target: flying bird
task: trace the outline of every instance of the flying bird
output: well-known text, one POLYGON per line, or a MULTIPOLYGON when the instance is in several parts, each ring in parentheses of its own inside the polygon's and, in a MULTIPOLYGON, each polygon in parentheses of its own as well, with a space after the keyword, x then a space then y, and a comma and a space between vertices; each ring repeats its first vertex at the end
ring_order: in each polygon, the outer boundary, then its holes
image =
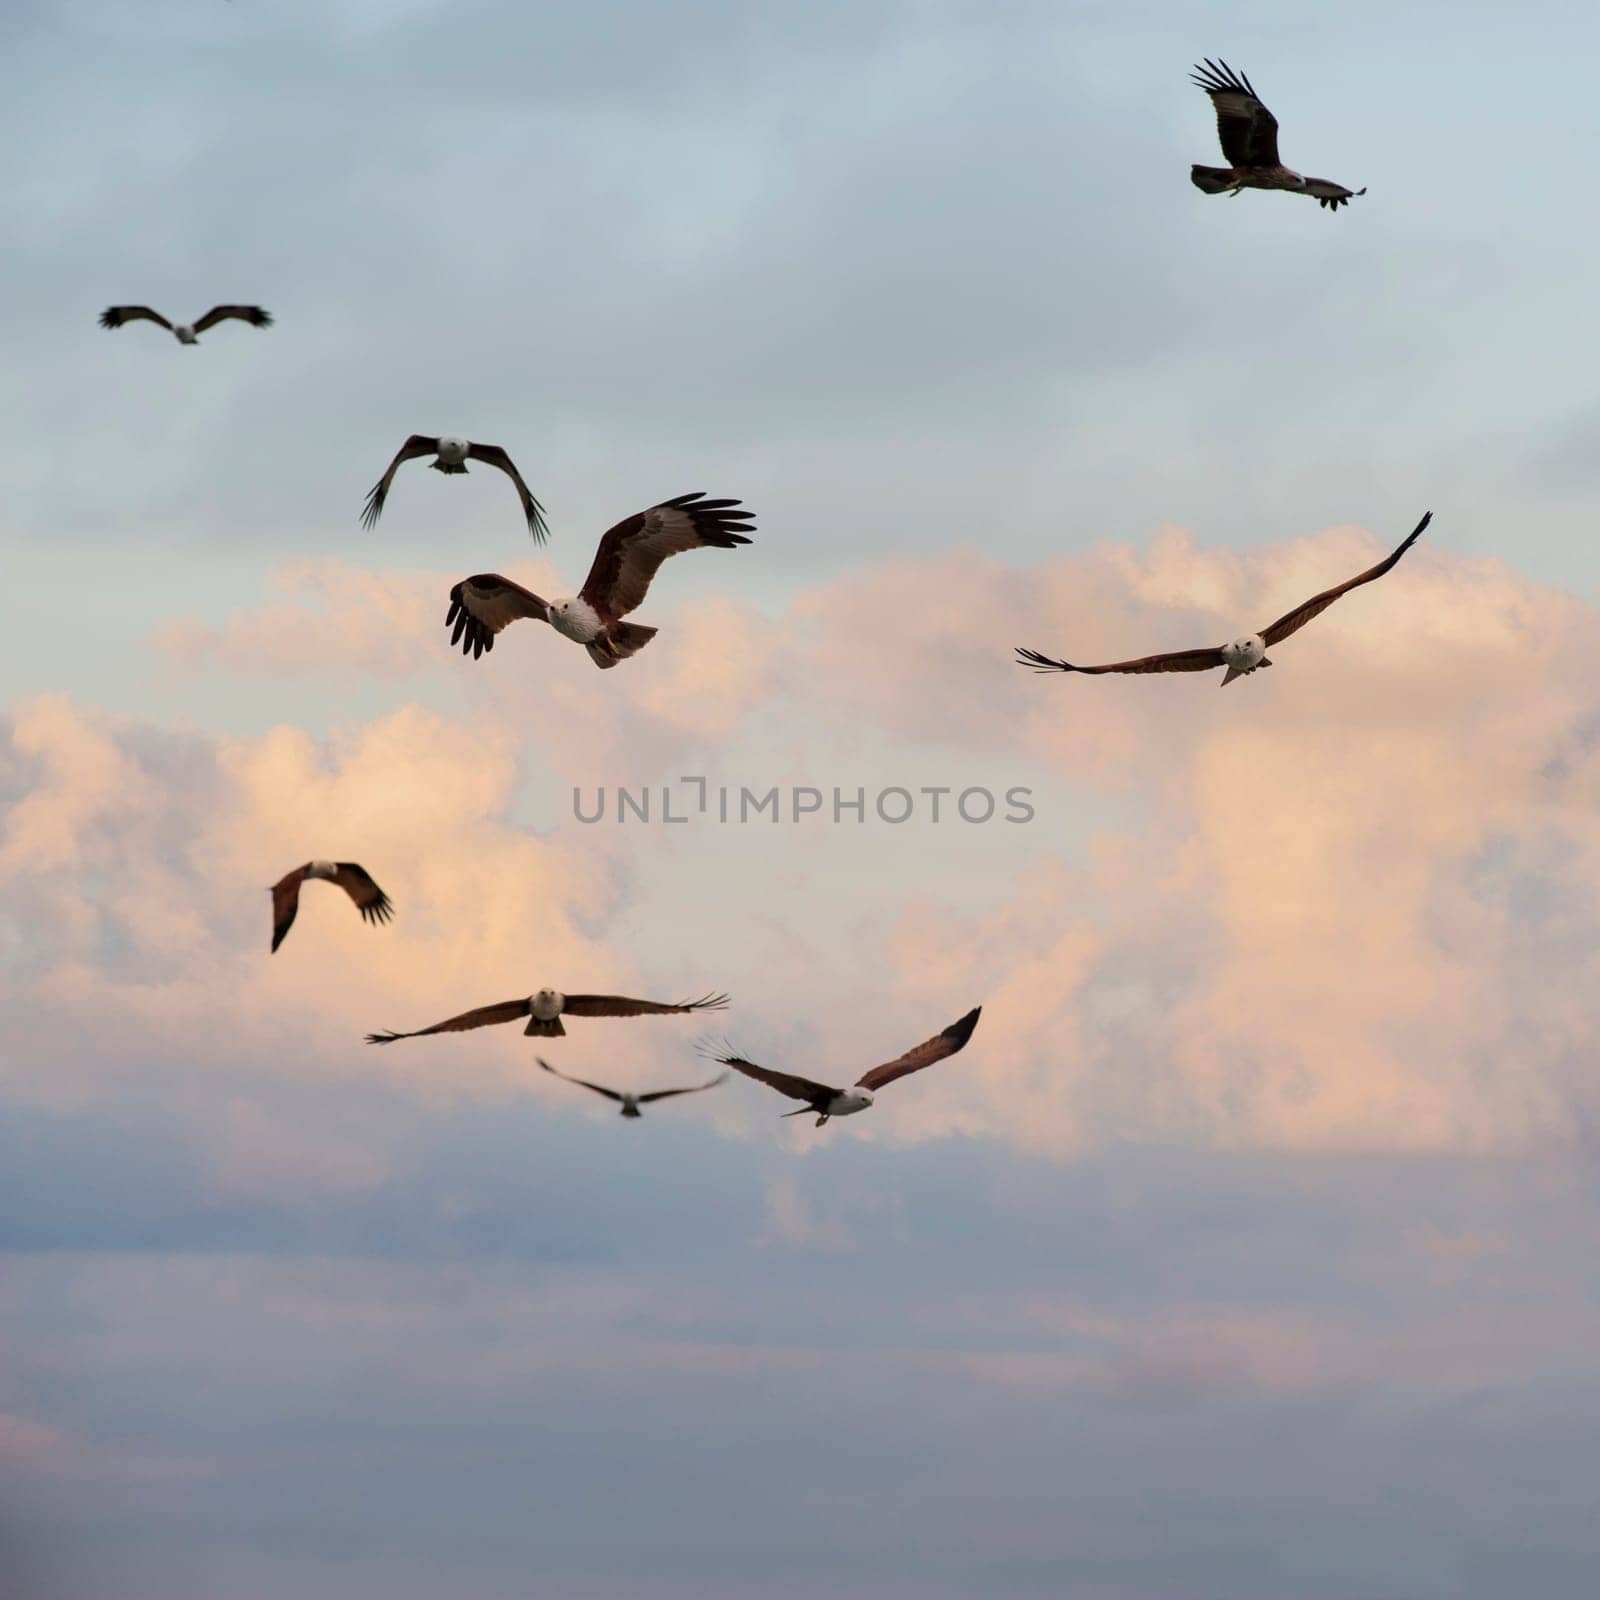
POLYGON ((270 889, 273 899, 273 933, 271 951, 276 952, 297 916, 301 885, 308 879, 319 879, 335 883, 349 895, 366 921, 374 923, 386 922, 392 918, 393 910, 390 900, 363 867, 355 863, 314 860, 288 873, 270 889))
POLYGON ((149 320, 173 333, 182 345, 195 345, 199 335, 220 322, 230 319, 246 321, 257 327, 271 326, 273 319, 271 314, 257 305, 216 305, 193 324, 174 324, 151 308, 139 305, 111 306, 102 313, 98 323, 104 328, 115 329, 130 321, 149 320))
POLYGON ((558 633, 584 646, 597 666, 607 670, 644 647, 658 630, 619 620, 641 604, 660 565, 672 555, 700 547, 730 548, 749 543, 754 513, 742 509, 738 499, 708 499, 698 491, 665 501, 618 523, 602 537, 591 569, 578 598, 549 601, 497 574, 478 574, 453 586, 445 626, 454 626, 451 643, 476 658, 493 647, 495 635, 515 620, 526 618, 548 622, 558 633))
POLYGON ((1206 194, 1228 192, 1236 195, 1246 188, 1287 191, 1312 195, 1323 208, 1336 210, 1367 190, 1354 191, 1330 180, 1307 177, 1285 166, 1279 158, 1276 120, 1243 74, 1237 73, 1224 62, 1207 59, 1204 67, 1196 66, 1191 79, 1211 97, 1217 117, 1219 140, 1230 167, 1220 168, 1196 164, 1191 166, 1191 181, 1206 194))
POLYGON ((834 1116, 844 1116, 863 1111, 874 1103, 876 1091, 895 1080, 932 1065, 960 1051, 970 1039, 983 1008, 977 1007, 930 1039, 892 1061, 866 1071, 851 1088, 841 1089, 799 1076, 765 1068, 736 1055, 710 1053, 715 1060, 806 1104, 786 1117, 815 1112, 819 1128, 834 1116))
POLYGON ((566 1032, 560 1017, 624 1017, 675 1014, 727 1008, 728 996, 713 993, 692 1001, 670 1004, 610 995, 566 995, 546 987, 527 997, 481 1007, 422 1029, 406 1032, 387 1031, 366 1035, 367 1043, 386 1044, 396 1040, 440 1033, 463 1031, 530 1018, 524 1035, 545 1037, 562 1036, 566 1032))
POLYGON ((548 529, 543 508, 529 490, 512 460, 501 446, 476 443, 456 436, 434 437, 412 434, 401 447, 378 482, 369 493, 362 516, 363 525, 370 529, 381 515, 391 484, 398 469, 405 461, 432 454, 437 458, 429 464, 432 469, 448 475, 458 475, 467 473, 466 461, 471 460, 495 467, 507 474, 516 488, 530 533, 538 543, 547 539, 548 529))
POLYGON ((1203 671, 1219 667, 1227 668, 1220 686, 1274 663, 1265 654, 1266 649, 1282 642, 1328 608, 1343 595, 1388 573, 1431 523, 1431 510, 1393 552, 1374 566, 1339 585, 1315 595, 1256 634, 1242 636, 1225 645, 1159 654, 1109 664, 1082 666, 1049 657, 1030 649, 1017 647, 1018 663, 1042 672, 1058 671, 1091 674, 1119 673, 1130 674, 1203 671))
POLYGON ((620 1092, 592 1082, 563 1073, 541 1058, 536 1058, 543 1069, 567 1081, 589 1089, 621 1105, 620 1115, 625 1118, 639 1118, 642 1114, 639 1107, 663 1099, 713 1088, 725 1081, 729 1074, 725 1072, 709 1082, 692 1086, 660 1090, 636 1095, 620 1092))

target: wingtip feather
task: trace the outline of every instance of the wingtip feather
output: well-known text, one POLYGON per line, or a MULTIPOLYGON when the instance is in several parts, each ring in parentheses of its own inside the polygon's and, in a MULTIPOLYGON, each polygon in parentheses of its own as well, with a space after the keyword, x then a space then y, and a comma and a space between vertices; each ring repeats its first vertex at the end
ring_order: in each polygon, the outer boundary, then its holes
POLYGON ((1014 647, 1018 664, 1039 672, 1070 672, 1078 670, 1071 664, 1024 647, 1014 647))
POLYGON ((943 1037, 952 1041, 957 1049, 963 1047, 969 1040, 977 1025, 982 1009, 981 1005, 971 1010, 956 1022, 943 1030, 943 1037))
POLYGON ((726 993, 712 992, 698 999, 679 1003, 683 1011, 712 1010, 726 1010, 730 1003, 730 998, 726 993))

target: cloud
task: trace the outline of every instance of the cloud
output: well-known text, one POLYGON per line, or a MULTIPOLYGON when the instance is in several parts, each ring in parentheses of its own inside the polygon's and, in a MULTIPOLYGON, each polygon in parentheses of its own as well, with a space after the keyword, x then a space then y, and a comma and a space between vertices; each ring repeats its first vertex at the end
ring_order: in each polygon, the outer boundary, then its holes
POLYGON ((63 1446, 63 1435, 58 1429, 12 1414, 0 1412, 0 1465, 11 1467, 30 1464, 51 1456, 63 1446))
MULTIPOLYGON (((1027 640, 1089 658, 1229 636, 1372 561, 1381 547, 1367 533, 1340 528, 1254 554, 1204 549, 1173 528, 1140 552, 1113 545, 1024 569, 969 555, 890 560, 801 595, 779 619, 718 598, 666 612, 655 670, 596 675, 565 656, 530 683, 519 657, 560 645, 535 631, 465 670, 485 696, 465 720, 405 708, 317 742, 291 728, 208 744, 41 700, 20 709, 6 756, 14 796, 0 850, 6 877, 34 896, 19 936, 49 1006, 112 1011, 180 1053, 223 1030, 255 1059, 289 1047, 308 1062, 381 1021, 417 1024, 561 970, 569 987, 634 980, 685 992, 708 985, 682 949, 611 954, 611 930, 629 899, 693 862, 696 906, 682 909, 678 938, 703 925, 730 939, 715 985, 758 994, 766 974, 741 970, 737 923, 783 898, 784 854, 724 870, 713 828, 625 835, 566 822, 536 838, 512 821, 525 762, 547 783, 677 780, 690 761, 804 772, 804 751, 869 747, 885 762, 937 747, 974 773, 1013 752, 1054 777, 1063 793, 1116 799, 1081 839, 1048 814, 1013 834, 1010 874, 977 897, 927 871, 909 904, 875 906, 850 940, 811 920, 789 928, 794 962, 837 977, 830 1003, 858 1021, 829 1055, 885 1060, 978 1002, 985 1018, 962 1060, 897 1089, 839 1137, 905 1141, 969 1133, 1066 1154, 1129 1139, 1294 1149, 1485 1149, 1577 1138, 1596 1110, 1580 1065, 1594 962, 1583 934, 1600 902, 1599 632, 1591 605, 1423 543, 1389 578, 1351 596, 1279 649, 1275 668, 1218 693, 1215 678, 1034 678, 1010 663, 1009 645, 1027 640), (259 970, 259 888, 311 853, 365 860, 404 910, 395 928, 372 934, 313 892, 284 955, 259 970), (316 981, 334 959, 346 981, 316 981)), ((168 647, 192 671, 392 673, 391 631, 414 634, 429 579, 387 579, 326 562, 284 574, 285 600, 168 647)), ((842 897, 863 898, 847 875, 873 851, 819 831, 783 844, 842 897)), ((816 1024, 805 1010, 740 1025, 780 1059, 815 1058, 816 1024)), ((510 1092, 522 1052, 511 1038, 485 1041, 450 1084, 510 1092)), ((424 1048, 398 1060, 327 1067, 437 1081, 424 1048)))
MULTIPOLYGON (((648 977, 611 947, 603 930, 626 893, 616 860, 598 838, 570 848, 537 838, 505 817, 519 773, 519 744, 512 730, 405 709, 319 742, 286 726, 251 740, 169 735, 56 699, 23 705, 10 723, 7 753, 23 788, 0 833, 0 881, 5 887, 12 958, 5 988, 18 1025, 4 1076, 19 1097, 71 1095, 110 1085, 121 1061, 152 1055, 202 1074, 220 1056, 236 1070, 392 1076, 449 1095, 467 1081, 502 1094, 523 1076, 510 1042, 486 1035, 465 1078, 456 1059, 441 1073, 441 1053, 382 1058, 359 1043, 363 1032, 388 1021, 419 1024, 509 992, 530 992, 539 973, 559 973, 572 990, 643 982, 675 990, 701 979, 681 956, 657 958, 648 977), (312 856, 364 861, 395 900, 400 916, 386 928, 363 926, 340 894, 309 885, 291 938, 270 958, 268 883, 312 856)), ((257 1182, 268 1132, 241 1108, 227 1141, 257 1182)))
POLYGON ((848 1231, 838 1219, 818 1219, 796 1179, 792 1174, 772 1178, 766 1185, 764 1225, 760 1237, 760 1243, 802 1250, 838 1251, 851 1248, 852 1242, 848 1231))
POLYGON ((450 581, 415 573, 377 572, 330 559, 302 559, 275 567, 268 579, 269 586, 284 596, 282 603, 248 612, 236 612, 218 625, 177 618, 158 627, 154 645, 172 668, 192 672, 224 671, 237 674, 321 674, 333 669, 354 670, 385 679, 405 677, 436 664, 436 657, 420 647, 444 614, 450 581))

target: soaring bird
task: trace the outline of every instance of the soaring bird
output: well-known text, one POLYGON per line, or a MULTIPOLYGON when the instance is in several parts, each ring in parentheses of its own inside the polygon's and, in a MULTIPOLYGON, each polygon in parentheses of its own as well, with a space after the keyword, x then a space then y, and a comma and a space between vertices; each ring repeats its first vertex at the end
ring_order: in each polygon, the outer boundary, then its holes
POLYGON ((273 320, 272 315, 257 305, 216 305, 193 324, 174 324, 151 308, 140 305, 111 306, 102 313, 98 323, 104 328, 115 329, 132 320, 149 320, 173 333, 182 345, 195 345, 199 335, 223 320, 234 319, 245 321, 257 327, 271 326, 273 320))
POLYGON ((362 517, 364 526, 371 528, 381 514, 392 482, 400 465, 408 460, 431 454, 437 458, 429 464, 432 469, 448 475, 458 475, 467 473, 466 461, 471 460, 495 467, 507 474, 516 488, 530 533, 537 542, 544 542, 548 533, 544 510, 529 490, 507 452, 500 446, 472 442, 456 436, 426 436, 413 434, 403 444, 376 485, 369 492, 362 517))
POLYGON ((1239 637, 1225 645, 1159 654, 1103 665, 1081 666, 1046 656, 1030 649, 1017 647, 1018 663, 1043 672, 1055 671, 1093 674, 1116 673, 1132 674, 1199 671, 1225 667, 1221 687, 1242 676, 1273 664, 1264 653, 1300 629, 1345 594, 1388 573, 1428 526, 1432 518, 1429 511, 1401 544, 1380 562, 1342 584, 1317 594, 1257 633, 1239 637))
POLYGON ((296 917, 301 886, 307 879, 319 879, 335 883, 349 895, 366 921, 374 923, 386 922, 392 918, 393 910, 390 900, 363 867, 356 863, 313 860, 287 874, 270 889, 273 899, 273 935, 271 949, 274 953, 283 941, 296 917))
POLYGON ((639 1118, 642 1114, 639 1107, 663 1099, 714 1088, 726 1080, 728 1073, 723 1073, 709 1082, 687 1087, 665 1089, 636 1095, 622 1092, 579 1078, 561 1072, 542 1058, 536 1058, 543 1069, 569 1082, 589 1089, 621 1105, 620 1115, 625 1118, 639 1118))
POLYGON ((530 1018, 524 1035, 548 1037, 566 1034, 560 1017, 623 1017, 675 1014, 727 1008, 728 996, 713 993, 692 1001, 670 1004, 610 995, 565 995, 551 988, 543 988, 530 996, 479 1008, 413 1032, 384 1031, 367 1035, 367 1043, 386 1044, 401 1039, 441 1033, 463 1031, 530 1018))
POLYGON ((1330 180, 1307 177, 1283 165, 1277 150, 1277 121, 1258 96, 1247 78, 1221 61, 1214 63, 1207 58, 1204 67, 1196 66, 1191 79, 1211 97, 1217 117, 1219 140, 1230 167, 1219 168, 1195 164, 1191 166, 1191 182, 1208 194, 1228 192, 1236 195, 1246 188, 1287 191, 1312 195, 1322 207, 1334 210, 1367 190, 1353 191, 1330 180))
POLYGON ((478 574, 454 585, 445 625, 454 627, 451 642, 475 658, 492 648, 495 634, 520 617, 548 622, 558 633, 584 646, 596 666, 607 670, 644 647, 658 630, 619 620, 640 605, 658 568, 667 557, 699 547, 731 548, 749 543, 754 513, 742 509, 738 499, 708 499, 699 491, 665 501, 618 523, 602 537, 591 569, 578 598, 549 601, 497 574, 478 574))
POLYGON ((874 1103, 876 1091, 894 1080, 929 1066, 960 1051, 970 1039, 982 1011, 979 1006, 931 1038, 892 1061, 866 1071, 851 1088, 841 1089, 799 1076, 764 1068, 739 1056, 710 1054, 715 1060, 806 1104, 796 1111, 783 1114, 792 1117, 810 1112, 817 1114, 817 1128, 834 1116, 844 1116, 863 1111, 874 1103))

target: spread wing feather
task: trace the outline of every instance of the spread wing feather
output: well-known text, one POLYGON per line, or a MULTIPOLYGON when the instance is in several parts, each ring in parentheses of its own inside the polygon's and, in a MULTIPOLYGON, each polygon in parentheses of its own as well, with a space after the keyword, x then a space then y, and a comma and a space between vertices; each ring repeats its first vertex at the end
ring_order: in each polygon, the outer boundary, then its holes
POLYGON ((440 438, 412 434, 403 444, 376 485, 369 492, 362 515, 362 524, 369 528, 373 526, 381 514, 391 485, 399 466, 408 460, 437 452, 440 438))
POLYGON ((422 1029, 409 1032, 399 1032, 388 1030, 366 1035, 366 1042, 374 1044, 387 1044, 398 1040, 441 1033, 465 1031, 515 1021, 531 1014, 531 998, 525 997, 475 1009, 422 1029))
POLYGON ((1322 208, 1336 210, 1342 205, 1347 205, 1351 199, 1364 195, 1367 191, 1365 186, 1360 190, 1354 190, 1330 180, 1307 178, 1304 191, 1316 198, 1322 208))
POLYGON ((1380 562, 1342 584, 1318 594, 1284 615, 1260 633, 1265 645, 1270 648, 1288 637, 1324 611, 1343 595, 1356 588, 1376 580, 1390 571, 1428 526, 1431 521, 1431 511, 1424 515, 1415 528, 1399 546, 1380 562))
POLYGON ((548 621, 548 606, 540 596, 497 574, 480 574, 463 580, 452 587, 445 625, 453 628, 451 645, 460 644, 463 653, 477 658, 493 647, 494 636, 514 621, 523 618, 548 621))
POLYGON ((670 1004, 610 995, 565 995, 562 1010, 565 1015, 596 1017, 626 1017, 644 1015, 677 1014, 701 1010, 718 1010, 727 1008, 729 998, 723 994, 709 994, 696 1000, 670 1004))
POLYGON ((149 320, 172 332, 173 325, 169 320, 148 306, 138 305, 110 306, 100 316, 98 325, 111 330, 133 320, 149 320))
POLYGON ((273 933, 270 952, 275 953, 290 929, 297 915, 300 887, 307 875, 310 862, 283 876, 271 889, 273 904, 273 933))
POLYGON ((611 1100, 619 1103, 624 1099, 623 1095, 607 1087, 561 1072, 542 1058, 536 1058, 543 1069, 564 1080, 591 1090, 611 1100))
POLYGON ((714 1088, 726 1081, 729 1074, 725 1072, 708 1082, 691 1086, 672 1088, 648 1092, 635 1097, 639 1104, 652 1103, 663 1099, 714 1088))
POLYGON ((935 1036, 910 1050, 897 1059, 869 1070, 857 1080, 857 1086, 874 1091, 902 1077, 923 1069, 960 1051, 967 1043, 976 1027, 982 1008, 976 1007, 935 1036))
POLYGON ((1277 121, 1255 92, 1247 77, 1236 72, 1223 61, 1213 62, 1207 57, 1204 67, 1196 65, 1191 79, 1210 96, 1217 117, 1219 141, 1225 157, 1233 167, 1276 167, 1281 165, 1277 144, 1277 121))
POLYGON ((359 910, 364 920, 374 923, 388 922, 393 916, 392 903, 366 870, 357 863, 341 862, 336 864, 336 875, 333 881, 348 894, 359 910))
POLYGON ((1221 647, 1210 647, 1153 655, 1121 662, 1087 666, 1078 665, 1046 656, 1030 649, 1017 647, 1018 664, 1043 672, 1053 671, 1092 674, 1118 673, 1135 674, 1202 671, 1220 667, 1224 664, 1221 647))
POLYGON ((769 1069, 737 1056, 727 1055, 712 1058, 752 1079, 766 1084, 786 1096, 815 1104, 825 1102, 841 1092, 834 1087, 798 1076, 769 1069))
POLYGON ((522 505, 529 532, 537 542, 543 543, 549 534, 543 508, 532 494, 506 451, 500 446, 474 443, 468 443, 467 458, 498 468, 512 480, 522 505))
POLYGON ((700 547, 731 548, 751 542, 747 534, 753 526, 753 513, 742 509, 738 499, 706 499, 700 491, 660 503, 617 524, 602 537, 592 566, 581 592, 581 598, 605 618, 621 618, 641 604, 661 563, 674 554, 700 547))
POLYGON ((226 304, 214 306, 192 325, 196 334, 202 333, 223 320, 236 319, 245 321, 256 327, 270 326, 273 321, 271 314, 259 306, 249 305, 226 304))

